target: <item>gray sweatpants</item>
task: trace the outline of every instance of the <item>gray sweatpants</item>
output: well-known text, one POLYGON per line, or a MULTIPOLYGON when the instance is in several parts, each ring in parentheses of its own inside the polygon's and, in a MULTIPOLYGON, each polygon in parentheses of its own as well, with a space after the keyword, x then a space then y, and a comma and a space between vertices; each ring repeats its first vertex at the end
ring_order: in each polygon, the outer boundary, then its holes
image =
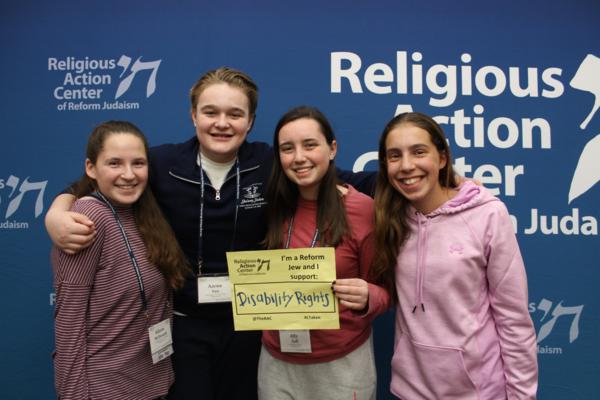
POLYGON ((376 400, 376 370, 373 351, 372 336, 368 340, 351 353, 341 358, 328 362, 309 364, 295 364, 276 359, 263 347, 261 351, 258 375, 258 400, 376 400))

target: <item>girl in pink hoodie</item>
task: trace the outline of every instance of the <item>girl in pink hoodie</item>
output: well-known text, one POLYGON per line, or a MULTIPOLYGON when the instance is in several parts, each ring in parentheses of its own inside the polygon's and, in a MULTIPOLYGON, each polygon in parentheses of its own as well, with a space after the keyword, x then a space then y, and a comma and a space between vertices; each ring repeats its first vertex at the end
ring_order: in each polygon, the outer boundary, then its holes
POLYGON ((379 172, 375 199, 376 225, 375 278, 397 298, 394 355, 392 361, 391 392, 403 400, 431 399, 458 400, 535 399, 537 386, 537 365, 535 332, 528 310, 527 280, 522 259, 506 206, 484 188, 468 182, 459 185, 455 182, 448 145, 440 126, 431 118, 419 113, 404 113, 392 119, 384 129, 379 146, 379 172))

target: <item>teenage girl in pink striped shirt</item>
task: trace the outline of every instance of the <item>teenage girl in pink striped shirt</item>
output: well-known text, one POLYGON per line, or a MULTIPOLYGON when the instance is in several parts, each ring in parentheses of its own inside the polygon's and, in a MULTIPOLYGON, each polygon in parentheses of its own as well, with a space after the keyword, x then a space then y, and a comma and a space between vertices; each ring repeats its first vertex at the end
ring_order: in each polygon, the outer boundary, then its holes
POLYGON ((170 356, 172 349, 170 339, 171 289, 182 285, 186 263, 168 224, 164 219, 147 185, 148 175, 147 142, 140 130, 131 123, 123 121, 108 121, 95 128, 88 141, 84 175, 73 188, 78 199, 71 210, 84 214, 95 222, 96 238, 93 244, 76 254, 68 254, 56 248, 51 251, 57 299, 55 314, 55 333, 56 349, 54 357, 56 391, 59 399, 157 399, 166 395, 173 380, 170 356))

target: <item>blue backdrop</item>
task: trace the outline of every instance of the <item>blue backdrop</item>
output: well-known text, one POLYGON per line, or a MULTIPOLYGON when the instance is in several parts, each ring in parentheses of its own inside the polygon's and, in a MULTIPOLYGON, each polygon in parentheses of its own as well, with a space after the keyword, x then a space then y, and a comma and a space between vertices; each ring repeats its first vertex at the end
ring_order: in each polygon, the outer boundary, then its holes
MULTIPOLYGON (((48 241, 42 219, 54 195, 83 171, 84 144, 93 126, 106 119, 129 119, 141 127, 153 144, 182 141, 193 135, 187 93, 194 81, 207 70, 226 64, 247 71, 261 87, 258 117, 250 139, 268 141, 277 118, 290 107, 300 104, 318 105, 330 118, 339 138, 338 164, 344 168, 374 169, 373 154, 382 127, 396 112, 412 109, 435 115, 445 128, 459 171, 495 190, 509 208, 526 263, 529 280, 529 307, 538 335, 540 371, 539 399, 600 399, 599 295, 598 242, 600 151, 600 5, 597 0, 465 1, 369 1, 343 0, 290 2, 281 0, 217 1, 27 1, 5 0, 0 4, 0 121, 0 300, 4 310, 1 327, 0 397, 7 399, 52 399, 53 300, 48 241)), ((391 315, 378 319, 375 336, 379 376, 379 399, 391 398, 388 388, 393 328, 391 315)))

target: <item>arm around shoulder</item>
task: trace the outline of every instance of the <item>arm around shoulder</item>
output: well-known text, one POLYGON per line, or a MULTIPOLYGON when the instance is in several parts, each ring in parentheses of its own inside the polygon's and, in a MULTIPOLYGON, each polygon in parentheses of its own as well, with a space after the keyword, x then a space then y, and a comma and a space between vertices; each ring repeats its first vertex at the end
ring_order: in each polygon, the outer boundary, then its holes
POLYGON ((68 254, 73 254, 88 246, 92 243, 95 236, 95 230, 94 223, 87 217, 79 213, 69 211, 76 198, 70 194, 62 194, 56 197, 46 215, 45 220, 45 224, 48 234, 55 245, 68 254))

